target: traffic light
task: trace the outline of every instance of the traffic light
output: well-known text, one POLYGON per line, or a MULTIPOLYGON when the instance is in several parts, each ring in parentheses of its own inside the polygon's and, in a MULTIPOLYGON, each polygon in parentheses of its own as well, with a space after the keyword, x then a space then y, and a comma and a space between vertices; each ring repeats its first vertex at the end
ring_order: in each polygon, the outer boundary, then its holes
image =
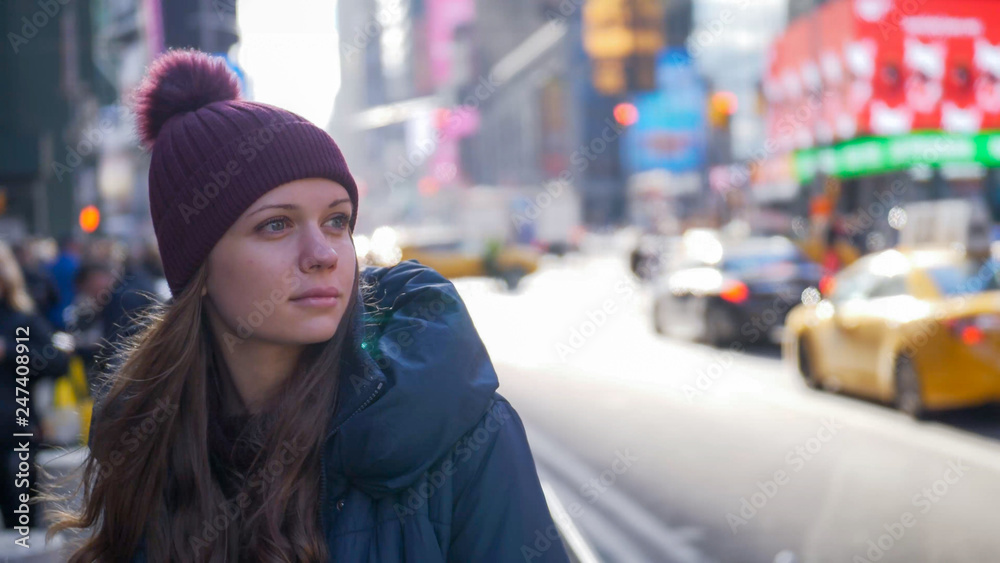
POLYGON ((618 95, 628 91, 646 91, 655 89, 656 53, 664 46, 663 27, 663 8, 659 0, 587 0, 583 12, 584 31, 583 36, 584 49, 593 60, 593 82, 596 89, 606 95, 618 95))
POLYGON ((718 128, 724 128, 728 127, 731 119, 738 109, 738 98, 734 93, 726 91, 717 91, 712 94, 709 100, 709 120, 712 126, 718 128))
POLYGON ((638 110, 634 104, 625 102, 616 105, 613 110, 613 115, 617 123, 627 127, 634 124, 638 120, 639 116, 638 110))
POLYGON ((626 90, 627 82, 626 71, 624 61, 620 59, 595 59, 593 62, 593 82, 596 89, 603 94, 610 95, 621 94, 626 90))
POLYGON ((79 224, 82 230, 86 233, 92 233, 96 231, 100 223, 100 211, 95 205, 88 205, 81 210, 79 214, 79 224))
POLYGON ((732 160, 732 146, 731 121, 738 108, 738 98, 734 93, 726 91, 717 91, 712 93, 708 100, 707 116, 710 126, 708 151, 711 164, 729 164, 732 160))
POLYGON ((583 40, 585 50, 596 60, 609 59, 621 59, 632 52, 632 39, 629 24, 630 17, 629 0, 588 0, 584 6, 583 16, 585 29, 583 40))

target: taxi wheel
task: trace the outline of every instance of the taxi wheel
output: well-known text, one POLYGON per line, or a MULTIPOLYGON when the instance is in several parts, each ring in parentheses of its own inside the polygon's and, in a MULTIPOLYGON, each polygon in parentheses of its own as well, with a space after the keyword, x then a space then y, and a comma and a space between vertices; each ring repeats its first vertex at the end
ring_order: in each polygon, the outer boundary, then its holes
POLYGON ((913 363, 912 359, 906 356, 901 356, 896 360, 895 373, 895 407, 915 419, 924 419, 927 413, 923 400, 919 375, 913 363))
POLYGON ((799 369, 805 383, 809 388, 818 389, 820 384, 814 369, 808 342, 804 336, 798 340, 798 359, 799 369))

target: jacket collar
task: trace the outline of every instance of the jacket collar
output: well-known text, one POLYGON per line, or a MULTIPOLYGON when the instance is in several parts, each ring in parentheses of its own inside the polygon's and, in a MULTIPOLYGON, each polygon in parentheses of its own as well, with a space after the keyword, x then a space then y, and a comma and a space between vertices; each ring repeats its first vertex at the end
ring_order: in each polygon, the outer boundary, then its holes
POLYGON ((374 333, 370 328, 370 314, 359 291, 354 307, 354 316, 350 338, 345 349, 346 353, 341 363, 341 371, 339 376, 338 405, 328 425, 326 438, 327 442, 349 418, 375 400, 386 385, 387 379, 369 352, 374 343, 374 333))
POLYGON ((455 286, 435 271, 412 259, 388 268, 366 269, 366 285, 376 285, 372 308, 362 299, 355 303, 354 342, 346 351, 341 366, 338 406, 329 422, 325 453, 326 465, 333 475, 342 477, 376 499, 412 486, 486 414, 499 384, 491 359, 455 286))

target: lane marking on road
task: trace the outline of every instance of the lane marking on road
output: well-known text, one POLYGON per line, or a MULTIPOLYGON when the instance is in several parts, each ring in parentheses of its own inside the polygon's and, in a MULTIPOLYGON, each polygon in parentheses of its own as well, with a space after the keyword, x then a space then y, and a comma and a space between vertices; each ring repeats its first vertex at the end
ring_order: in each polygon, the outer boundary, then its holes
MULTIPOLYGON (((616 523, 603 532, 607 533, 617 527, 676 563, 705 563, 712 561, 696 547, 690 544, 689 539, 695 535, 688 526, 680 532, 665 525, 647 510, 612 485, 602 491, 596 500, 583 500, 583 506, 596 506, 604 517, 616 523)), ((590 481, 594 476, 593 470, 568 450, 533 426, 526 425, 529 442, 537 463, 566 483, 578 485, 590 481)), ((584 514, 596 514, 598 510, 586 510, 584 514)), ((587 527, 588 531, 593 538, 594 531, 587 527)))
POLYGON ((575 524, 548 480, 543 480, 541 484, 547 503, 553 516, 554 521, 573 556, 581 563, 603 563, 596 555, 575 524))
MULTIPOLYGON (((583 509, 575 518, 584 534, 588 537, 591 544, 601 557, 610 563, 647 561, 650 557, 636 547, 636 540, 628 535, 621 528, 619 523, 612 521, 599 511, 588 506, 589 510, 583 509)), ((566 499, 571 507, 575 505, 587 506, 583 498, 559 477, 539 463, 538 468, 539 473, 562 498, 566 499)), ((661 563, 673 563, 668 561, 661 563)))

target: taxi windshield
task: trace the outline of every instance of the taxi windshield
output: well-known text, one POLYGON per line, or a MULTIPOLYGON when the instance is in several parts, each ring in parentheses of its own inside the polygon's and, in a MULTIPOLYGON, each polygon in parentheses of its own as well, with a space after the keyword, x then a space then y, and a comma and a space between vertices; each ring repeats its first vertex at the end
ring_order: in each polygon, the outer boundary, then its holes
POLYGON ((987 291, 1000 290, 1000 280, 997 275, 1000 271, 1000 262, 994 259, 984 260, 974 260, 970 259, 960 263, 946 264, 926 269, 927 273, 943 295, 959 295, 987 291))

